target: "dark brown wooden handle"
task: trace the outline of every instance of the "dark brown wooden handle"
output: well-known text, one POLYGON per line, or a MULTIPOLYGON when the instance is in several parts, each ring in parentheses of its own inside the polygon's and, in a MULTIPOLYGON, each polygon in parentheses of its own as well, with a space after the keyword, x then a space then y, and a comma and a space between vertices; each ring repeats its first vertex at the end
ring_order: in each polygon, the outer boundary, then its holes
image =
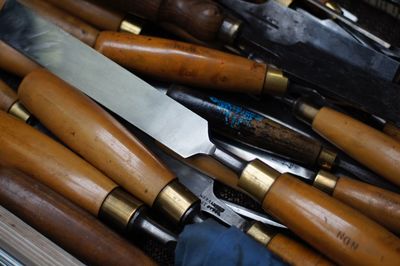
POLYGON ((2 41, 0 41, 0 68, 8 72, 18 76, 23 77, 32 71, 36 69, 40 68, 40 66, 29 59, 2 41))
POLYGON ((368 218, 357 211, 311 186, 304 183, 290 175, 285 174, 278 177, 272 185, 264 198, 262 205, 265 210, 278 219, 290 229, 314 247, 331 259, 336 262, 343 265, 397 265, 400 258, 400 241, 397 237, 381 226, 368 218))
POLYGON ((24 5, 30 8, 46 19, 53 23, 90 46, 94 46, 98 34, 98 30, 81 20, 54 6, 48 3, 43 0, 17 0, 24 5))
POLYGON ((0 169, 0 204, 9 210, 67 251, 85 263, 91 265, 155 265, 155 263, 141 251, 109 229, 91 215, 42 184, 16 170, 0 169))
POLYGON ((398 127, 394 124, 390 122, 387 122, 384 127, 383 130, 384 133, 390 136, 395 139, 395 140, 400 141, 400 128, 398 127))
POLYGON ((380 223, 388 228, 393 232, 400 235, 400 195, 356 180, 345 177, 340 177, 337 182, 333 193, 333 197, 360 211, 369 217, 380 223))
POLYGON ((263 93, 265 77, 268 69, 266 65, 241 57, 192 44, 158 38, 143 36, 136 36, 128 33, 102 32, 99 36, 95 48, 97 50, 112 60, 125 67, 140 73, 165 81, 174 82, 200 87, 257 94, 263 93))
POLYGON ((128 191, 149 205, 152 206, 160 191, 175 178, 174 174, 169 170, 138 140, 116 120, 112 116, 82 93, 57 77, 44 70, 36 70, 28 75, 20 85, 18 93, 20 100, 29 111, 44 125, 64 143, 128 191))
POLYGON ((3 112, 8 112, 12 105, 17 101, 18 97, 17 95, 4 81, 0 80, 0 110, 5 111, 3 112))

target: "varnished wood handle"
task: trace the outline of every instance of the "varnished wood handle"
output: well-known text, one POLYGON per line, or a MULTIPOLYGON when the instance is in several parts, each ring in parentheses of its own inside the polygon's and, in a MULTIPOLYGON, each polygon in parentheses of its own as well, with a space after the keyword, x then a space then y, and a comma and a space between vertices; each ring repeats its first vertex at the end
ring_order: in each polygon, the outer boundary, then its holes
POLYGON ((43 0, 17 0, 22 4, 30 8, 46 19, 82 41, 90 46, 94 46, 98 34, 98 30, 81 20, 54 6, 48 3, 43 0))
POLYGON ((45 0, 48 2, 70 13, 91 24, 101 30, 118 31, 125 16, 122 12, 115 11, 90 1, 84 0, 45 0))
POLYGON ((109 229, 94 217, 81 209, 47 187, 18 171, 6 169, 0 169, 0 204, 15 214, 61 247, 87 264, 92 265, 154 265, 155 263, 141 251, 109 229))
POLYGON ((29 59, 2 41, 0 41, 0 68, 4 70, 20 77, 23 77, 34 70, 40 68, 40 66, 29 59))
POLYGON ((267 246, 270 251, 278 256, 285 262, 290 265, 313 266, 323 266, 334 265, 333 263, 317 252, 282 234, 276 234, 270 241, 267 246))
POLYGON ((356 180, 345 177, 340 177, 337 182, 332 195, 339 200, 360 211, 369 217, 380 223, 388 228, 393 232, 400 235, 400 195, 356 180))
POLYGON ((4 81, 0 80, 0 110, 2 110, 6 112, 10 109, 13 104, 17 101, 18 97, 17 95, 4 81))
POLYGON ((398 127, 394 124, 390 122, 387 122, 384 127, 383 130, 383 132, 395 139, 395 140, 400 141, 400 128, 398 127))
POLYGON ((329 108, 323 107, 317 114, 313 120, 312 126, 315 131, 352 157, 375 172, 381 175, 390 181, 400 186, 400 143, 385 134, 362 123, 348 116, 329 108))
POLYGON ((152 37, 142 36, 137 36, 125 33, 107 32, 101 32, 96 43, 95 49, 117 63, 136 72, 162 80, 171 82, 175 82, 200 87, 243 92, 255 94, 262 94, 264 87, 264 83, 267 71, 267 66, 248 59, 192 44, 152 37))
POLYGON ((45 184, 83 208, 87 210, 94 215, 97 215, 103 202, 106 197, 117 185, 88 163, 77 156, 65 147, 31 127, 4 112, 0 111, 0 165, 17 169, 25 173, 28 173, 41 182, 45 184))
POLYGON ((127 130, 109 114, 86 96, 71 86, 45 70, 37 70, 28 75, 21 84, 18 93, 20 100, 31 113, 54 134, 68 146, 128 191, 146 203, 151 206, 162 189, 176 177, 140 142, 127 130))
POLYGON ((400 258, 400 240, 394 235, 384 228, 350 207, 344 204, 322 192, 310 186, 287 174, 278 177, 271 186, 264 199, 262 205, 265 210, 278 219, 290 229, 317 249, 337 263, 344 265, 397 265, 400 258))

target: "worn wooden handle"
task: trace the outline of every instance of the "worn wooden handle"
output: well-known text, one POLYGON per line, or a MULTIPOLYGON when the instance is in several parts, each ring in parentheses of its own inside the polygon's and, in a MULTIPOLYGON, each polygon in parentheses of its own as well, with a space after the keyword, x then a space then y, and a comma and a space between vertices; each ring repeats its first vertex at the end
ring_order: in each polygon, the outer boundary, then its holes
POLYGON ((326 107, 320 110, 313 120, 312 126, 315 131, 352 157, 372 170, 381 175, 390 181, 400 186, 400 143, 385 134, 362 123, 348 116, 326 107))
POLYGON ((84 0, 45 0, 48 2, 70 13, 91 24, 101 30, 118 31, 124 18, 124 13, 120 12, 106 8, 103 6, 90 1, 84 0))
POLYGON ((17 101, 18 97, 17 95, 4 81, 0 80, 0 110, 2 110, 6 112, 10 109, 13 104, 17 101))
POLYGON ((267 246, 270 251, 278 256, 285 262, 290 265, 312 266, 335 265, 328 260, 323 256, 317 252, 306 246, 282 234, 276 234, 270 241, 267 246))
POLYGON ((117 185, 96 169, 63 146, 31 127, 5 113, 0 110, 0 165, 15 168, 25 173, 29 173, 38 180, 71 200, 78 205, 95 215, 97 215, 100 208, 105 198, 117 185))
POLYGON ((154 77, 161 80, 181 83, 194 86, 258 94, 262 94, 267 69, 266 65, 248 59, 192 44, 158 38, 143 36, 136 36, 128 33, 102 32, 99 37, 96 43, 95 49, 114 61, 125 67, 142 74, 154 77))
POLYGON ((397 265, 400 258, 400 240, 394 235, 384 228, 355 210, 322 192, 310 186, 287 174, 284 174, 277 178, 267 193, 262 204, 264 209, 269 213, 278 219, 290 229, 314 247, 337 263, 344 265, 397 265))
POLYGON ((369 217, 380 223, 388 228, 393 232, 400 235, 400 195, 353 179, 346 177, 339 177, 332 195, 339 200, 360 211, 369 217))
POLYGON ((34 70, 40 68, 40 66, 29 59, 2 41, 0 41, 0 68, 4 70, 20 77, 23 77, 34 70))
POLYGON ((155 263, 141 251, 109 229, 94 217, 81 209, 47 187, 18 171, 6 169, 0 169, 0 204, 18 216, 61 247, 84 262, 90 265, 154 265, 155 263))
POLYGON ((90 46, 94 46, 97 36, 99 32, 94 28, 88 24, 81 20, 54 6, 48 3, 43 0, 17 0, 24 5, 30 8, 46 19, 82 41, 90 46))
POLYGON ((31 113, 43 124, 68 146, 128 191, 146 203, 151 206, 159 193, 166 185, 172 181, 175 177, 151 152, 117 121, 104 110, 82 93, 45 70, 37 70, 28 75, 21 84, 18 93, 20 100, 31 113))

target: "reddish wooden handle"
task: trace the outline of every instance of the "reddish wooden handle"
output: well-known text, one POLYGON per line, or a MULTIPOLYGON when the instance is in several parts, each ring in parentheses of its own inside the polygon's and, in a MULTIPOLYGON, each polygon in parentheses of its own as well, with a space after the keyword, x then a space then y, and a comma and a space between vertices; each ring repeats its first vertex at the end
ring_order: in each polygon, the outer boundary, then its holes
POLYGON ((94 28, 88 24, 62 10, 57 8, 43 0, 17 0, 24 5, 30 8, 46 19, 53 23, 64 30, 82 41, 90 46, 94 46, 97 36, 99 32, 94 28))
POLYGON ((348 116, 328 108, 322 108, 313 120, 312 126, 315 131, 358 161, 392 182, 400 186, 400 143, 385 134, 362 123, 348 116))
POLYGON ((282 234, 278 234, 270 240, 267 246, 269 250, 281 258, 285 262, 290 265, 312 266, 335 265, 320 254, 292 239, 282 234))
POLYGON ((102 30, 118 31, 124 18, 124 14, 122 12, 118 12, 86 0, 45 0, 56 6, 72 14, 102 30))
POLYGON ((0 110, 7 112, 11 107, 17 100, 18 96, 17 95, 6 83, 1 80, 0 81, 0 110))
POLYGON ((85 161, 81 159, 63 146, 31 127, 5 113, 0 110, 0 165, 4 165, 8 167, 15 168, 31 175, 41 182, 45 184, 74 202, 96 216, 105 198, 117 185, 85 161))
POLYGON ((14 170, 0 169, 0 204, 28 223, 40 232, 67 251, 72 254, 85 263, 91 265, 155 265, 155 263, 141 251, 109 229, 90 214, 84 211, 52 190, 31 178, 21 173, 14 170))
POLYGON ((345 177, 340 177, 337 182, 333 193, 333 197, 360 211, 371 218, 385 226, 397 234, 400 234, 400 195, 365 183, 345 177))
POLYGON ((194 86, 258 94, 262 94, 267 69, 267 65, 258 63, 248 59, 192 44, 158 38, 142 36, 135 36, 131 34, 110 32, 102 32, 99 37, 96 43, 95 49, 114 61, 125 67, 146 75, 170 82, 176 82, 194 86))
POLYGON ((290 229, 305 240, 314 247, 337 263, 345 265, 397 265, 400 258, 400 240, 394 235, 384 228, 353 209, 322 192, 300 181, 292 176, 285 174, 278 178, 267 193, 262 204, 264 209, 269 213, 278 219, 290 229))
POLYGON ((28 75, 21 84, 19 90, 20 100, 25 106, 29 110, 51 131, 67 145, 131 193, 146 203, 151 206, 161 190, 176 177, 127 130, 109 114, 82 93, 48 72, 44 70, 37 70, 28 75))
POLYGON ((40 66, 29 59, 2 41, 0 41, 0 68, 4 70, 20 77, 23 77, 34 70, 40 68, 40 66))

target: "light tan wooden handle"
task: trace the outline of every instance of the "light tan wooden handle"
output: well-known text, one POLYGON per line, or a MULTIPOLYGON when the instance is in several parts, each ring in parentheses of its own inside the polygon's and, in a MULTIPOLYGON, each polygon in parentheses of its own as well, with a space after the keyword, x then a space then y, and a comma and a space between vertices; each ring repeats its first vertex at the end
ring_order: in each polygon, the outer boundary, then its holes
POLYGON ((284 174, 277 178, 267 193, 262 204, 264 209, 279 220, 295 233, 315 248, 334 261, 343 265, 397 265, 400 259, 400 241, 397 237, 381 226, 357 211, 311 186, 304 183, 289 174, 284 174))
POLYGON ((30 175, 96 216, 105 198, 117 185, 92 166, 63 146, 40 132, 0 110, 0 165, 17 169, 30 175))
POLYGON ((82 41, 90 46, 94 46, 97 36, 99 32, 94 28, 88 24, 81 20, 54 6, 50 4, 43 0, 17 0, 26 6, 30 8, 36 12, 41 16, 47 20, 53 23, 64 30, 82 41))
POLYGON ((45 70, 37 70, 28 75, 21 84, 18 93, 20 100, 31 113, 43 124, 68 146, 128 191, 146 203, 151 206, 159 193, 166 185, 172 181, 175 177, 151 152, 117 121, 104 110, 82 93, 45 70))
POLYGON ((124 18, 124 14, 104 7, 96 3, 96 4, 90 1, 84 0, 46 0, 61 9, 66 11, 81 19, 86 21, 101 30, 118 31, 124 18))
POLYGON ((336 146, 358 161, 377 173, 381 175, 390 181, 400 186, 400 143, 385 134, 362 123, 348 116, 331 109, 324 107, 318 113, 315 117, 312 124, 313 129, 336 146))
POLYGON ((0 80, 0 110, 7 112, 8 112, 12 105, 17 101, 18 97, 17 95, 4 81, 0 80))
POLYGON ((340 177, 338 180, 333 193, 333 197, 360 211, 369 217, 380 223, 397 234, 400 234, 400 195, 356 180, 345 177, 340 177))
POLYGON ((294 240, 282 234, 276 234, 270 241, 267 246, 270 251, 278 256, 285 262, 290 265, 315 266, 320 266, 335 265, 333 263, 323 256, 317 252, 294 240))
POLYGON ((36 69, 40 68, 40 66, 29 59, 2 41, 0 41, 0 67, 1 69, 18 76, 23 77, 32 71, 36 69))
POLYGON ((267 69, 266 65, 258 63, 248 59, 192 44, 158 38, 143 36, 136 36, 127 33, 105 32, 101 32, 96 43, 95 49, 114 61, 125 67, 140 73, 162 80, 181 83, 194 86, 201 87, 258 94, 262 94, 267 69))

